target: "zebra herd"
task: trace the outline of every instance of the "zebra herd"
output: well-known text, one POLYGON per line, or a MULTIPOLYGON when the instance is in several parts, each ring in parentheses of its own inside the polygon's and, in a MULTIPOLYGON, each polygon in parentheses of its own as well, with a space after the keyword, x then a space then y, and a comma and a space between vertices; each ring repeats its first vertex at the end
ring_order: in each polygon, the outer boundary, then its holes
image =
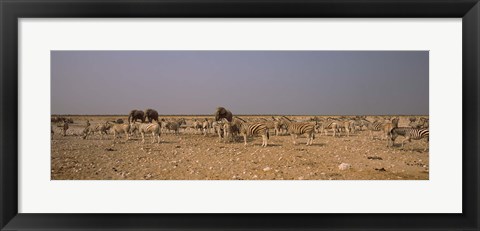
MULTIPOLYGON (((387 146, 393 146, 398 136, 403 136, 402 148, 407 141, 425 139, 427 145, 424 151, 428 148, 429 133, 428 126, 428 118, 422 117, 418 119, 414 117, 409 118, 410 122, 408 127, 398 127, 399 117, 383 118, 378 117, 373 121, 368 120, 365 116, 348 116, 321 118, 315 117, 303 121, 293 120, 285 116, 272 116, 270 120, 266 118, 252 119, 240 118, 224 108, 217 108, 214 119, 209 118, 195 119, 187 127, 187 122, 184 118, 173 120, 159 119, 157 111, 150 109, 144 111, 131 110, 126 124, 123 120, 111 121, 94 125, 87 122, 82 134, 83 139, 87 139, 91 135, 98 133, 101 139, 111 131, 114 141, 120 134, 125 134, 126 140, 139 133, 144 144, 146 134, 152 134, 152 143, 160 143, 160 134, 170 132, 178 136, 181 128, 190 128, 206 136, 210 134, 216 134, 221 142, 234 142, 239 137, 243 137, 244 145, 247 145, 247 137, 262 136, 262 147, 267 147, 271 132, 276 136, 289 134, 294 145, 296 145, 299 136, 305 135, 307 139, 306 146, 312 145, 316 135, 328 136, 330 132, 333 137, 340 137, 343 133, 347 138, 352 134, 365 130, 370 131, 370 139, 374 139, 374 132, 382 132, 382 139, 387 140, 387 146)), ((68 127, 67 123, 64 133, 68 127)))

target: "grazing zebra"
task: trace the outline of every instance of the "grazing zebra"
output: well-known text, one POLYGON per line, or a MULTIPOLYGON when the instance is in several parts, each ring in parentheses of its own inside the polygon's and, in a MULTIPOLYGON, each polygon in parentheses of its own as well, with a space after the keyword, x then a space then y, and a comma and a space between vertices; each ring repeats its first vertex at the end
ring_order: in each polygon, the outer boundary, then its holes
MULTIPOLYGON (((112 125, 108 123, 103 124, 89 125, 83 130, 83 139, 87 139, 87 136, 91 134, 95 134, 95 132, 99 132, 101 136, 102 141, 103 140, 103 136, 104 134, 108 134, 107 132, 111 127, 112 125)), ((86 124, 90 124, 89 122, 86 124)))
POLYGON ((359 118, 355 118, 354 120, 353 118, 352 124, 353 128, 353 132, 356 132, 358 130, 363 130, 364 125, 361 119, 359 118))
POLYGON ((277 121, 273 120, 269 120, 265 118, 261 118, 261 119, 260 123, 264 123, 268 127, 269 131, 272 130, 275 132, 275 135, 279 134, 277 132, 276 126, 277 127, 278 125, 277 121))
POLYGON ((179 134, 179 130, 181 126, 182 125, 186 124, 185 118, 184 120, 183 118, 172 122, 168 122, 165 124, 165 128, 170 131, 173 131, 175 135, 177 135, 179 134))
POLYGON ((426 151, 428 147, 429 137, 429 130, 427 129, 419 129, 408 127, 396 127, 398 128, 393 128, 390 132, 390 137, 393 145, 395 140, 398 136, 402 136, 406 138, 402 141, 402 148, 404 145, 405 141, 411 142, 411 139, 418 140, 425 138, 426 138, 426 141, 427 145, 424 150, 425 151, 426 151))
POLYGON ((292 138, 293 144, 296 145, 296 140, 299 134, 300 135, 305 134, 307 138, 306 146, 311 145, 312 145, 315 137, 315 131, 317 130, 318 122, 315 122, 315 124, 310 123, 306 122, 293 122, 287 118, 286 117, 282 117, 284 120, 287 131, 289 132, 292 138))
POLYGON ((281 134, 284 134, 286 131, 286 126, 284 122, 280 120, 276 120, 275 122, 274 120, 274 126, 275 136, 277 136, 281 134))
POLYGON ((125 133, 126 137, 126 141, 127 140, 129 139, 130 127, 131 127, 130 123, 126 124, 111 124, 110 122, 106 122, 112 127, 109 128, 113 130, 113 140, 115 141, 117 134, 120 134, 125 133))
POLYGON ((325 134, 326 137, 328 134, 328 129, 331 129, 332 133, 333 133, 332 136, 335 137, 337 133, 337 132, 341 127, 341 122, 334 119, 329 118, 326 122, 322 123, 321 128, 321 132, 322 130, 325 134))
POLYGON ((262 147, 268 147, 269 131, 267 124, 262 122, 247 123, 237 119, 236 123, 232 122, 228 122, 228 120, 224 118, 223 121, 226 126, 225 130, 226 132, 225 138, 228 137, 233 137, 234 130, 238 128, 235 127, 239 126, 239 132, 244 138, 244 144, 246 147, 247 143, 247 136, 261 135, 262 137, 262 147))
POLYGON ((224 138, 226 139, 230 138, 231 140, 235 140, 236 136, 236 135, 241 134, 241 129, 244 124, 248 124, 246 123, 248 122, 238 117, 234 117, 231 123, 225 120, 222 121, 224 124, 223 128, 224 132, 224 138))
POLYGON ((348 138, 350 136, 350 132, 354 132, 355 131, 354 124, 354 120, 349 120, 348 118, 337 122, 337 128, 339 131, 344 130, 348 138))
POLYGON ((415 128, 428 128, 429 126, 429 119, 427 118, 421 117, 419 121, 417 122, 413 121, 412 123, 412 120, 409 124, 410 127, 415 128))
POLYGON ((374 139, 373 132, 376 131, 374 132, 382 131, 384 123, 376 120, 373 122, 371 122, 365 119, 362 120, 364 124, 370 132, 370 136, 372 140, 374 139))
POLYGON ((151 133, 152 135, 152 143, 154 143, 156 138, 158 139, 157 143, 160 143, 160 135, 161 125, 156 121, 152 122, 154 123, 142 123, 138 125, 138 129, 141 134, 142 138, 142 143, 146 142, 145 141, 145 133, 151 133))

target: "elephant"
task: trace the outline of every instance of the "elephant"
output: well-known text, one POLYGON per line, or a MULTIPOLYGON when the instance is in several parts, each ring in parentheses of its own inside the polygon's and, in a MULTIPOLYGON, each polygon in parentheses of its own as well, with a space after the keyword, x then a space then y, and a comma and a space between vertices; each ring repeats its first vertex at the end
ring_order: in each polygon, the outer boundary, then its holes
POLYGON ((144 116, 144 112, 140 110, 132 110, 129 114, 128 120, 129 124, 131 122, 135 122, 139 119, 143 122, 145 122, 144 116))
POLYGON ((156 110, 150 109, 146 109, 144 115, 144 120, 145 122, 148 118, 148 120, 151 124, 152 120, 154 120, 158 122, 159 121, 158 118, 158 112, 156 110))
POLYGON ((215 113, 215 121, 218 121, 222 119, 223 118, 227 119, 230 122, 232 122, 232 113, 228 110, 223 107, 218 107, 215 113))

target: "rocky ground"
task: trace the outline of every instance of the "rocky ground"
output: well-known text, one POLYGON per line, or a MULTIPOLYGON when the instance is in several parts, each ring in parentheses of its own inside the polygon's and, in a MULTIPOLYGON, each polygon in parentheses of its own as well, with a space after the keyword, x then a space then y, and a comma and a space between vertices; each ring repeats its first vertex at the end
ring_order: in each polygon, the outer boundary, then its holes
MULTIPOLYGON (((103 141, 98 134, 85 140, 79 136, 87 119, 93 124, 113 119, 100 116, 81 117, 73 117, 75 121, 70 127, 65 138, 60 133, 61 128, 52 123, 55 133, 51 142, 51 180, 58 180, 429 180, 429 152, 423 150, 426 145, 424 141, 413 141, 402 148, 399 144, 404 138, 398 138, 394 147, 386 147, 386 141, 379 138, 371 140, 367 131, 361 131, 348 137, 344 135, 340 137, 324 136, 317 134, 313 146, 305 146, 305 137, 298 138, 298 145, 293 145, 289 135, 270 136, 269 147, 261 147, 261 137, 253 137, 246 146, 240 141, 233 143, 225 143, 212 134, 205 136, 188 129, 182 131, 180 135, 162 134, 160 144, 150 144, 151 136, 143 145, 139 136, 125 140, 125 135, 113 142, 113 135, 105 136, 103 141)), ((400 119, 400 126, 405 126, 408 122, 407 116, 400 119)), ((382 137, 377 132, 376 137, 382 137)))

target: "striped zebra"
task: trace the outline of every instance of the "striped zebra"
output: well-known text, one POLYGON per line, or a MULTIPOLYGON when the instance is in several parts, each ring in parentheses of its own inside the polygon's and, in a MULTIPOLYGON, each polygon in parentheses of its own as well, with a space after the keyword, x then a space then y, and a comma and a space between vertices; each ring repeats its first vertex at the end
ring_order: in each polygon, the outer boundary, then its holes
MULTIPOLYGON (((390 144, 390 140, 389 138, 391 134, 391 130, 398 127, 399 118, 397 117, 393 117, 395 118, 392 118, 391 122, 390 122, 383 124, 383 127, 384 135, 387 139, 387 146, 391 145, 390 144)), ((392 145, 393 147, 393 142, 392 145)))
POLYGON ((87 121, 88 126, 86 127, 85 128, 82 133, 83 135, 82 139, 87 139, 88 135, 92 134, 93 135, 97 132, 100 134, 102 141, 104 133, 106 135, 108 134, 108 130, 110 129, 112 125, 108 123, 97 124, 93 124, 93 125, 88 122, 87 121))
POLYGON ((294 122, 285 117, 282 117, 284 120, 286 127, 287 130, 290 134, 294 145, 296 145, 296 140, 298 137, 298 135, 306 134, 307 140, 306 145, 312 145, 315 137, 315 131, 317 130, 318 122, 315 122, 315 124, 306 122, 294 122))
POLYGON ((376 120, 373 122, 371 122, 365 119, 362 120, 364 124, 370 132, 370 136, 372 140, 374 139, 373 132, 378 132, 383 130, 383 127, 384 123, 377 120, 376 120))
POLYGON ((411 121, 409 124, 410 127, 415 128, 428 128, 429 126, 429 120, 428 118, 420 117, 419 121, 411 121))
POLYGON ((274 126, 275 136, 277 136, 281 134, 285 134, 286 132, 286 126, 283 121, 279 120, 278 120, 274 122, 274 126))
POLYGON ((195 119, 192 125, 192 128, 197 132, 198 132, 202 133, 203 123, 199 121, 196 119, 195 119))
POLYGON ((226 139, 235 140, 237 135, 239 135, 241 134, 241 130, 244 124, 248 124, 249 123, 245 120, 235 116, 232 120, 232 122, 229 122, 225 120, 223 120, 224 124, 224 136, 226 139))
POLYGON ((258 122, 263 123, 265 123, 267 126, 269 130, 270 131, 274 131, 274 133, 277 137, 278 133, 278 122, 274 120, 269 120, 265 118, 261 118, 261 121, 258 122))
POLYGON ((152 143, 154 143, 157 137, 158 140, 157 143, 160 143, 161 125, 158 122, 154 121, 151 123, 142 123, 138 125, 138 129, 141 134, 142 138, 142 143, 146 142, 145 141, 145 133, 151 133, 152 135, 152 143))
POLYGON ((239 119, 235 119, 231 122, 229 122, 225 119, 224 118, 224 122, 227 126, 225 129, 226 133, 225 137, 233 137, 233 135, 236 131, 234 130, 238 129, 238 131, 243 137, 244 144, 246 147, 247 143, 247 136, 261 135, 262 137, 262 147, 267 147, 268 145, 268 140, 270 137, 270 135, 268 131, 268 127, 266 123, 260 122, 247 123, 239 119))
POLYGON ((167 130, 168 131, 173 131, 175 135, 179 135, 179 130, 181 127, 181 125, 185 125, 186 123, 185 119, 182 118, 175 121, 167 122, 166 121, 165 127, 167 130))
MULTIPOLYGON (((323 131, 326 137, 328 134, 328 130, 331 130, 332 132, 332 136, 335 137, 339 131, 343 128, 345 128, 345 123, 336 119, 330 118, 328 118, 327 121, 323 122, 321 125, 321 131, 323 131)), ((340 133, 338 133, 338 136, 340 136, 340 133)))
POLYGON ((110 122, 106 122, 112 127, 109 129, 113 130, 113 140, 115 141, 117 134, 121 134, 125 133, 126 137, 126 141, 127 140, 129 139, 130 127, 131 126, 130 123, 126 124, 111 124, 110 122))
POLYGON ((425 151, 426 151, 428 147, 429 137, 429 130, 427 129, 420 129, 408 127, 396 127, 398 128, 393 128, 390 132, 390 137, 393 145, 395 140, 398 136, 402 136, 406 138, 402 141, 402 148, 404 145, 405 141, 411 142, 411 139, 418 140, 425 138, 426 138, 426 141, 427 145, 424 150, 425 151))

